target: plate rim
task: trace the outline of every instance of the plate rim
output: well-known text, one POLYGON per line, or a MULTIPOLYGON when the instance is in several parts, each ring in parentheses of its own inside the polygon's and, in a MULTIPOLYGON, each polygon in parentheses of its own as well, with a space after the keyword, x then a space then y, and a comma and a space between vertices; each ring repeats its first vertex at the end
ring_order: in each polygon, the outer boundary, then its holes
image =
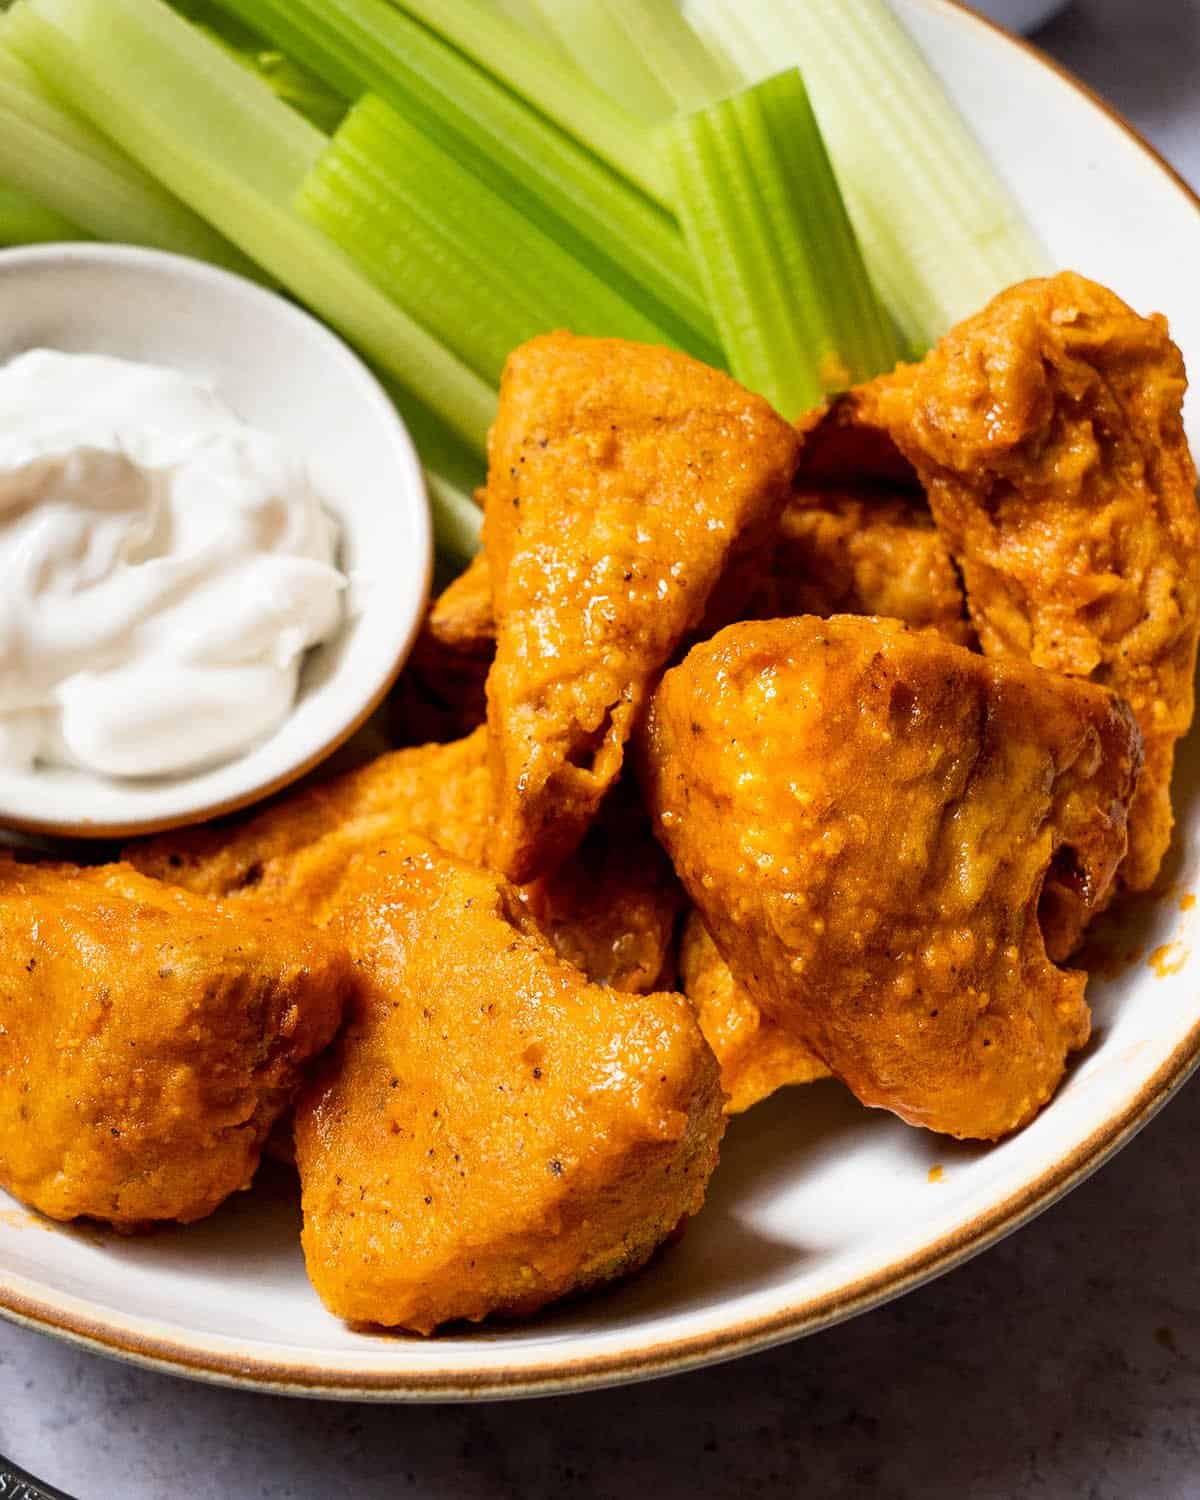
MULTIPOLYGON (((556 1357, 520 1369, 474 1371, 455 1368, 385 1371, 287 1363, 202 1348, 200 1336, 189 1342, 123 1328, 117 1318, 79 1314, 0 1282, 0 1317, 93 1352, 146 1368, 207 1383, 273 1394, 323 1399, 435 1403, 558 1395, 667 1376, 755 1353, 813 1334, 904 1294, 973 1258, 1053 1205, 1111 1159, 1168 1103, 1200 1066, 1200 1016, 1187 1034, 1124 1107, 1031 1181, 995 1205, 914 1252, 847 1285, 760 1316, 682 1338, 584 1358, 556 1357)), ((917 0, 929 9, 953 13, 1023 52, 1036 66, 1047 69, 1114 123, 1200 214, 1200 195, 1111 103, 1036 45, 1010 33, 958 0, 917 0)))

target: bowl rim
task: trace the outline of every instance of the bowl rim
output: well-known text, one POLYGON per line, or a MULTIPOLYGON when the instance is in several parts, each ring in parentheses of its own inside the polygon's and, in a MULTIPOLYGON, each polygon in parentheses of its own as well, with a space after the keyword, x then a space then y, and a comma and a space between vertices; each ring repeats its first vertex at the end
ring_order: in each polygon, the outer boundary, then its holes
MULTIPOLYGON (((85 1348, 147 1368, 209 1383, 274 1394, 341 1400, 439 1402, 557 1395, 671 1375, 762 1351, 832 1326, 914 1289, 974 1257, 1054 1204, 1108 1161, 1148 1124, 1200 1067, 1200 1017, 1167 1058, 1122 1109, 1019 1190, 934 1241, 852 1283, 761 1316, 639 1348, 583 1358, 556 1356, 517 1369, 467 1370, 450 1366, 420 1370, 337 1369, 228 1354, 225 1350, 124 1328, 114 1319, 84 1315, 0 1282, 0 1317, 85 1348)), ((1116 124, 1200 214, 1200 195, 1112 105, 1035 45, 1009 33, 959 0, 918 0, 929 9, 953 13, 1021 50, 1036 65, 1051 71, 1116 124)))
MULTIPOLYGON (((433 521, 423 468, 408 426, 369 365, 336 330, 287 297, 236 272, 173 252, 129 244, 85 241, 9 247, 0 250, 0 268, 31 269, 78 265, 108 266, 184 279, 211 286, 218 295, 257 301, 277 319, 314 337, 353 370, 360 384, 364 407, 369 403, 391 427, 410 505, 414 539, 414 587, 411 615, 387 669, 378 675, 360 707, 348 717, 330 716, 331 731, 299 758, 289 758, 286 768, 228 795, 188 804, 186 811, 153 816, 79 821, 31 816, 14 808, 0 807, 0 825, 17 833, 81 841, 121 841, 215 820, 268 800, 309 774, 352 738, 382 706, 414 648, 428 604, 434 569, 433 521)), ((189 775, 178 778, 181 807, 189 775)))

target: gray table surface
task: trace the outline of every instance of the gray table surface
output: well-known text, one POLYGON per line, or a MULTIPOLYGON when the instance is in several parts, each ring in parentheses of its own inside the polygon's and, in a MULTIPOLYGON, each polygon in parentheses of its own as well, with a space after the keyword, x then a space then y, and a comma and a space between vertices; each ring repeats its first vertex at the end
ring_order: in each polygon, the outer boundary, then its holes
MULTIPOLYGON (((626 1500, 648 1494, 658 1500, 787 1495, 910 1498, 1088 1497, 1092 1500, 1165 1500, 1200 1493, 1200 1085, 1198 1080, 1107 1169, 1030 1227, 967 1267, 871 1315, 768 1355, 654 1385, 535 1403, 425 1409, 308 1404, 207 1388, 118 1365, 0 1324, 0 1451, 83 1500, 321 1500, 334 1495, 450 1500, 626 1500)), ((1192 181, 1200 185, 1200 0, 1079 0, 1039 40, 1121 108, 1192 181)))

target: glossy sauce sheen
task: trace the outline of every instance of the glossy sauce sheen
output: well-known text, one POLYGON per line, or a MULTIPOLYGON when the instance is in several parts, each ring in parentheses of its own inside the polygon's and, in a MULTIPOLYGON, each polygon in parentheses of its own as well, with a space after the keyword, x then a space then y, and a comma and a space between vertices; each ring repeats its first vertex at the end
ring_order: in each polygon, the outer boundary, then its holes
POLYGON ((0 765, 22 770, 39 763, 66 765, 116 777, 178 774, 235 757, 277 728, 293 708, 304 652, 334 634, 342 621, 345 580, 336 567, 337 527, 322 508, 304 466, 268 435, 242 424, 205 382, 174 371, 104 357, 37 350, 19 356, 0 369, 0 765))

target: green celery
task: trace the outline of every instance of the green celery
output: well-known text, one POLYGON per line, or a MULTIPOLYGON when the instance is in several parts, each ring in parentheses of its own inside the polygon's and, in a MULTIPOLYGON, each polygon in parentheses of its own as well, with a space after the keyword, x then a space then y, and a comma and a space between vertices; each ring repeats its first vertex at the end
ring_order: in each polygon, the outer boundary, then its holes
POLYGON ((480 455, 484 452, 496 394, 417 323, 373 286, 346 256, 294 213, 291 199, 327 144, 327 137, 274 96, 266 84, 159 0, 21 0, 10 16, 10 41, 33 66, 144 166, 427 406, 480 455))
POLYGON ((712 53, 684 17, 675 0, 527 0, 570 57, 598 86, 647 124, 660 124, 679 112, 698 110, 739 86, 740 79, 718 54, 712 53))
POLYGON ((434 471, 426 471, 426 480, 433 506, 435 542, 439 558, 450 565, 458 564, 454 571, 460 571, 481 550, 483 513, 471 496, 434 471))
POLYGON ((514 24, 534 36, 547 48, 555 51, 561 56, 565 56, 554 33, 545 25, 537 9, 537 0, 494 0, 495 7, 514 24))
POLYGON ((482 515, 472 496, 486 481, 486 461, 480 453, 471 449, 423 404, 381 372, 377 373, 404 420, 425 468, 427 485, 432 503, 436 544, 439 554, 459 570, 479 548, 482 515))
POLYGON ((581 334, 618 336, 653 343, 668 342, 665 333, 405 118, 376 96, 367 96, 350 113, 296 198, 299 211, 481 376, 497 385, 510 350, 539 333, 566 326, 581 334))
POLYGON ((912 39, 883 0, 687 0, 692 21, 750 83, 791 65, 801 65, 872 277, 914 357, 1006 285, 1049 270, 1047 259, 1010 193, 912 39))
POLYGON ((870 282, 800 73, 793 69, 665 127, 666 148, 674 169, 678 210, 706 282, 734 375, 791 419, 818 403, 828 394, 891 368, 897 357, 895 334, 870 282))
POLYGON ((583 263, 670 333, 682 347, 716 364, 721 358, 715 327, 697 283, 695 266, 676 225, 658 205, 454 48, 383 0, 218 0, 221 5, 347 97, 377 93, 583 263))
POLYGON ((86 232, 24 191, 0 180, 0 245, 13 246, 88 239, 86 232))
POLYGON ((485 0, 394 0, 400 9, 410 13, 470 57, 651 196, 669 208, 669 192, 657 156, 650 148, 645 128, 614 102, 568 59, 521 28, 485 0))
POLYGON ((196 257, 250 275, 254 267, 239 251, 63 103, 38 76, 7 49, 22 21, 16 10, 0 17, 0 175, 85 232, 102 240, 131 242, 196 257))
POLYGON ((246 67, 263 78, 277 96, 297 110, 324 132, 331 133, 343 119, 349 101, 281 52, 265 45, 262 36, 232 16, 214 0, 171 0, 172 8, 215 39, 246 67))

